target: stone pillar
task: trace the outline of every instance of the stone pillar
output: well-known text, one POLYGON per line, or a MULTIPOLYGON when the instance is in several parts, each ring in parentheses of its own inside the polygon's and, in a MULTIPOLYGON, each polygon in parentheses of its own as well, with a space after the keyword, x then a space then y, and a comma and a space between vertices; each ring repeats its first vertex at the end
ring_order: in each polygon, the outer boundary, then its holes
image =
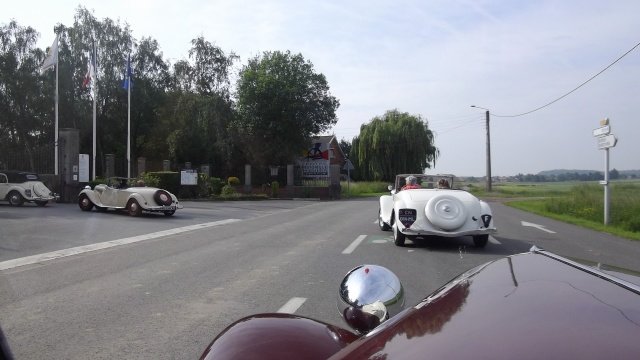
POLYGON ((289 164, 288 166, 287 164, 287 180, 286 193, 288 197, 294 197, 295 195, 294 180, 294 166, 293 164, 289 164))
POLYGON ((206 175, 206 176, 210 176, 211 174, 210 169, 210 165, 208 164, 203 164, 205 165, 201 165, 200 169, 200 173, 202 173, 206 175))
POLYGON ((244 192, 247 194, 251 194, 252 190, 251 171, 251 165, 246 163, 245 168, 245 177, 244 192))
POLYGON ((171 168, 170 163, 171 163, 170 160, 164 160, 163 163, 163 171, 167 172, 170 171, 171 168))
POLYGON ((141 176, 142 173, 146 172, 146 158, 142 157, 139 157, 137 161, 138 167, 137 175, 138 177, 141 176))
POLYGON ((191 169, 191 162, 185 162, 185 169, 191 169))
POLYGON ((106 168, 104 173, 104 177, 107 178, 115 176, 115 155, 113 154, 106 154, 106 168))
POLYGON ((80 190, 79 181, 79 130, 64 128, 59 130, 59 168, 60 180, 59 193, 61 202, 72 202, 77 201, 77 196, 80 190))

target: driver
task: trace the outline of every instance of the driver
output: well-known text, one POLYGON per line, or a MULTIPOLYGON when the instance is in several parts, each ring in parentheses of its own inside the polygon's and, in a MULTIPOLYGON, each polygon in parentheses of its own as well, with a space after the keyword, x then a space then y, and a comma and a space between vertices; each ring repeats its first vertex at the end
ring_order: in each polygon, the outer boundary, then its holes
POLYGON ((421 186, 417 184, 417 179, 415 176, 411 175, 406 178, 406 185, 402 187, 401 191, 402 190, 413 189, 419 189, 422 187, 421 186))

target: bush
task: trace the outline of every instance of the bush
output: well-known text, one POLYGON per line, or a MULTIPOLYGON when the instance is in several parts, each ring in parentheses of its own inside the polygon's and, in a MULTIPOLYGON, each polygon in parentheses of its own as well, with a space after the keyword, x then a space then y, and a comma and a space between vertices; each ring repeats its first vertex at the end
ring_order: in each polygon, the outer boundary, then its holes
POLYGON ((225 183, 219 178, 211 177, 209 180, 209 184, 210 194, 213 195, 220 195, 223 187, 224 187, 225 183))
POLYGON ((158 177, 153 175, 152 173, 143 173, 140 175, 140 179, 144 181, 145 186, 154 187, 159 187, 159 185, 160 181, 158 177))
POLYGON ((235 188, 236 187, 234 187, 230 185, 225 185, 221 190, 221 195, 224 196, 228 196, 237 195, 235 188))
POLYGON ((229 185, 234 185, 232 186, 238 185, 240 184, 240 180, 236 177, 229 177, 227 183, 229 185))
POLYGON ((180 187, 180 174, 177 172, 164 171, 160 172, 151 172, 147 173, 148 176, 152 176, 158 178, 158 183, 157 187, 164 189, 174 194, 178 194, 180 187))
POLYGON ((277 198, 279 194, 279 184, 277 181, 273 181, 271 184, 271 197, 273 198, 277 198))

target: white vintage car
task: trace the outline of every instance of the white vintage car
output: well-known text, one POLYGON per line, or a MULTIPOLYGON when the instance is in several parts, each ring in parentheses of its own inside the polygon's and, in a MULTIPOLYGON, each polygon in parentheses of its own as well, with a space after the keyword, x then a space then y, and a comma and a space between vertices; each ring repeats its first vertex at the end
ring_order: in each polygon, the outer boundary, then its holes
POLYGON ((81 210, 86 211, 90 211, 95 206, 98 211, 106 211, 110 208, 115 209, 127 210, 130 216, 139 216, 143 211, 152 212, 160 212, 167 216, 172 216, 176 210, 184 208, 179 203, 175 195, 165 190, 152 187, 138 186, 130 186, 135 183, 133 179, 118 177, 113 177, 108 179, 107 184, 97 184, 93 190, 88 185, 80 193, 78 199, 78 203, 81 210))
POLYGON ((395 185, 389 185, 390 195, 381 196, 379 202, 379 225, 382 231, 393 230, 394 243, 398 246, 403 246, 406 238, 412 239, 419 237, 437 236, 444 237, 472 236, 475 246, 483 247, 487 244, 489 235, 497 232, 489 205, 465 190, 453 188, 454 175, 401 174, 396 177, 395 185), (416 183, 413 188, 403 190, 408 180, 416 183))
POLYGON ((33 202, 39 206, 44 206, 51 202, 56 201, 60 198, 47 188, 36 173, 31 172, 4 170, 0 172, 0 200, 8 201, 11 206, 22 206, 26 200, 28 202, 33 202))

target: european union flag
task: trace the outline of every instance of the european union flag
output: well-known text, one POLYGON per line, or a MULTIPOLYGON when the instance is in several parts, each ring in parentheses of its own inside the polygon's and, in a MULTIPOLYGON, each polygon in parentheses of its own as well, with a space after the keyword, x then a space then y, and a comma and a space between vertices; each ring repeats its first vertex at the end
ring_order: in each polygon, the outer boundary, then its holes
POLYGON ((129 90, 130 86, 132 88, 134 84, 132 80, 131 79, 132 73, 131 69, 130 56, 129 54, 128 57, 125 72, 125 77, 123 81, 122 82, 122 88, 126 90, 129 90))

